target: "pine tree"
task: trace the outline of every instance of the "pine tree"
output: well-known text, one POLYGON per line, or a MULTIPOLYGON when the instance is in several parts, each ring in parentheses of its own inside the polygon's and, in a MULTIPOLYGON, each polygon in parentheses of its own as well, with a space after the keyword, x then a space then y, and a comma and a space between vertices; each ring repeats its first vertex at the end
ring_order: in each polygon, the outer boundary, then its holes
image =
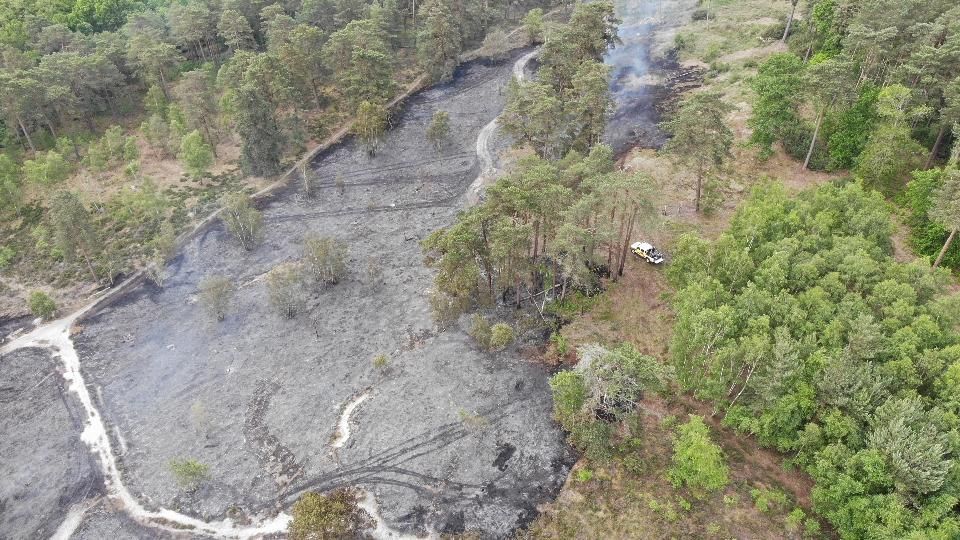
POLYGON ((235 115, 236 129, 242 140, 241 155, 241 166, 249 174, 260 176, 271 176, 281 171, 280 162, 284 146, 284 138, 274 115, 273 109, 260 90, 250 85, 245 85, 237 91, 235 103, 236 109, 235 115))
POLYGON ((705 190, 705 181, 711 181, 707 176, 716 173, 730 156, 733 143, 733 132, 726 126, 725 116, 732 110, 731 106, 723 101, 719 95, 711 93, 698 93, 686 99, 672 119, 664 124, 664 129, 673 136, 662 150, 671 154, 678 160, 694 170, 695 178, 695 211, 700 211, 705 190))

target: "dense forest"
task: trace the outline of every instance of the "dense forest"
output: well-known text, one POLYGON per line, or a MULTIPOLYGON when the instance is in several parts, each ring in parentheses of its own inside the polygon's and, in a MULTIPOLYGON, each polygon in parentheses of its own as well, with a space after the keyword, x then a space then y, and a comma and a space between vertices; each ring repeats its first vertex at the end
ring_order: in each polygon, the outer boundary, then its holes
MULTIPOLYGON (((960 137, 960 9, 953 1, 793 1, 790 16, 768 33, 787 44, 758 63, 748 85, 752 92, 749 142, 763 161, 782 149, 802 169, 835 172, 842 178, 791 196, 780 185, 759 180, 720 238, 709 242, 690 234, 679 237, 668 269, 676 318, 667 367, 627 346, 581 348, 576 369, 554 376, 555 413, 575 444, 594 462, 629 462, 633 415, 646 392, 661 392, 672 385, 711 403, 724 424, 782 452, 814 479, 813 508, 844 538, 956 538, 960 533, 958 457, 960 433, 955 403, 960 309, 948 290, 951 274, 938 266, 959 268, 960 248, 954 239, 960 226, 960 176, 956 142, 960 137), (902 217, 920 260, 907 264, 893 258, 891 213, 902 217)), ((540 80, 512 85, 504 124, 518 142, 536 153, 491 189, 485 202, 424 244, 437 258, 437 289, 445 296, 435 304, 441 317, 495 302, 499 295, 516 305, 554 300, 553 313, 599 291, 607 280, 621 277, 635 227, 657 221, 652 205, 657 184, 643 173, 618 171, 590 125, 607 113, 598 97, 590 107, 592 67, 564 70, 564 57, 599 57, 579 38, 545 46, 540 80), (578 121, 555 123, 552 119, 587 110, 578 121)), ((660 152, 677 162, 693 188, 696 211, 710 214, 728 190, 725 182, 735 140, 728 117, 734 108, 709 86, 682 99, 662 126, 672 138, 660 152)), ((692 452, 683 437, 706 438, 704 426, 696 418, 679 431, 671 476, 698 489, 718 489, 728 482, 723 464, 713 459, 710 443, 692 452)), ((694 16, 709 21, 709 2, 694 16)), ((592 27, 597 44, 609 33, 592 27)), ((567 347, 557 333, 551 350, 567 347)))
POLYGON ((910 212, 913 246, 921 253, 953 268, 960 266, 960 248, 950 245, 957 229, 956 212, 928 210, 949 200, 956 187, 943 187, 944 183, 955 183, 954 174, 935 168, 948 159, 952 142, 958 137, 954 127, 960 117, 960 7, 949 1, 892 1, 848 2, 840 0, 825 0, 802 3, 802 18, 789 37, 790 52, 773 55, 760 65, 752 86, 757 94, 750 126, 754 129, 750 140, 767 153, 773 143, 781 143, 785 151, 812 169, 848 170, 864 184, 903 204, 910 212), (941 198, 933 195, 942 188, 941 198))
MULTIPOLYGON (((64 287, 79 281, 104 284, 143 265, 162 267, 175 233, 191 221, 214 209, 222 193, 250 188, 243 175, 269 177, 282 171, 311 141, 320 142, 350 118, 357 117, 356 134, 374 146, 387 121, 386 103, 424 73, 426 83, 450 78, 463 50, 483 44, 491 51, 507 48, 505 29, 516 27, 532 8, 551 8, 549 3, 416 1, 308 0, 304 2, 211 1, 167 2, 40 2, 12 0, 0 5, 0 100, 3 116, 0 126, 0 268, 28 284, 64 287)), ((529 18, 542 29, 543 9, 536 9, 529 18)))

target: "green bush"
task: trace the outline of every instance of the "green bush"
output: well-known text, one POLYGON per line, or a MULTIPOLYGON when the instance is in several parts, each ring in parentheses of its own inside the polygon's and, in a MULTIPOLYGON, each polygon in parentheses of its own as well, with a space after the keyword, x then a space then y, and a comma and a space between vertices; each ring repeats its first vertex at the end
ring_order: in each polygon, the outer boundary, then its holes
POLYGON ((509 325, 505 323, 498 323, 493 325, 490 329, 489 350, 494 351, 501 351, 511 344, 515 339, 515 334, 513 328, 509 325))
POLYGON ((28 305, 31 312, 34 316, 44 319, 49 319, 56 313, 57 309, 55 302, 45 293, 41 291, 32 291, 28 300, 28 305))
POLYGON ((288 531, 289 539, 294 540, 306 540, 344 538, 363 538, 363 533, 375 525, 369 514, 358 506, 361 499, 360 493, 352 489, 340 488, 326 495, 313 492, 304 493, 292 507, 292 519, 288 531))
MULTIPOLYGON (((941 249, 949 235, 949 231, 941 225, 929 218, 928 213, 933 203, 933 195, 943 182, 943 169, 932 169, 925 171, 915 171, 912 179, 904 193, 899 199, 909 212, 909 216, 907 222, 910 228, 910 236, 911 244, 918 254, 935 258, 941 249)), ((943 266, 955 269, 960 269, 960 241, 955 241, 948 250, 942 262, 943 266)))
POLYGON ((850 169, 856 164, 856 160, 866 145, 877 121, 876 106, 879 89, 868 81, 864 86, 856 103, 851 107, 841 112, 835 119, 831 118, 834 127, 828 138, 828 143, 830 159, 830 169, 850 169))
POLYGON ((755 508, 762 513, 768 513, 774 510, 781 510, 788 504, 789 500, 786 494, 782 491, 777 489, 763 488, 755 488, 750 491, 751 498, 753 499, 755 508))
POLYGON ((729 472, 720 447, 711 440, 709 430, 701 416, 690 415, 688 422, 677 427, 677 437, 674 442, 672 465, 668 473, 671 482, 677 487, 684 485, 693 490, 717 491, 729 483, 729 472))
MULTIPOLYGON (((793 158, 802 162, 805 158, 813 135, 814 127, 804 122, 797 122, 784 127, 782 142, 786 153, 793 158)), ((809 166, 810 170, 827 170, 830 164, 830 157, 827 142, 830 136, 823 132, 817 139, 809 166)))
POLYGON ((221 276, 212 276, 202 280, 199 284, 199 300, 202 307, 218 321, 223 321, 228 311, 231 300, 235 292, 235 288, 233 284, 227 277, 221 276))
POLYGON ((335 284, 345 277, 347 273, 347 248, 344 243, 332 238, 324 237, 311 233, 307 235, 304 241, 304 250, 303 259, 305 272, 313 282, 319 286, 323 286, 335 284))
POLYGON ((9 246, 0 246, 0 270, 6 269, 10 265, 14 258, 16 254, 15 250, 9 246))
POLYGON ((70 164, 57 152, 51 150, 34 160, 28 160, 23 163, 23 176, 29 182, 37 184, 52 184, 61 182, 68 178, 71 172, 70 164))
POLYGON ((169 468, 177 484, 182 488, 188 490, 193 490, 199 487, 209 476, 209 467, 205 464, 201 463, 194 459, 187 458, 185 459, 174 459, 169 462, 169 468))
POLYGON ((469 330, 469 334, 482 349, 487 350, 490 348, 491 334, 491 326, 485 317, 479 314, 473 314, 471 321, 471 325, 469 330))
POLYGON ((305 307, 306 297, 303 290, 302 269, 299 264, 285 263, 277 266, 268 273, 266 279, 268 294, 271 305, 285 318, 293 318, 305 307))

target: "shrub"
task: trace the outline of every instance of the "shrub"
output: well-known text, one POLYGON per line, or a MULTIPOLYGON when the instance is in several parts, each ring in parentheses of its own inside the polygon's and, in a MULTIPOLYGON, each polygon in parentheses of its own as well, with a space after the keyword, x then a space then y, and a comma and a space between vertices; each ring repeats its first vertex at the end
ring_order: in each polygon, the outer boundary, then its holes
POLYGON ((600 461, 607 459, 611 454, 609 439, 612 428, 605 422, 597 421, 593 411, 586 407, 589 391, 582 375, 574 371, 563 371, 554 375, 550 381, 554 407, 554 417, 569 434, 570 443, 582 451, 590 458, 600 461))
POLYGON ((384 369, 389 365, 390 359, 388 355, 384 354, 377 354, 373 359, 373 363, 374 367, 380 370, 384 369))
POLYGON ((593 472, 588 469, 584 468, 580 469, 576 472, 576 477, 577 481, 582 483, 589 482, 593 477, 593 472))
POLYGON ((553 347, 553 351, 557 360, 563 360, 569 352, 569 341, 561 332, 552 332, 549 341, 553 347))
POLYGON ((169 468, 176 482, 180 487, 189 491, 195 490, 200 486, 202 482, 208 478, 209 467, 205 464, 201 463, 194 459, 187 458, 185 459, 174 459, 169 462, 169 468))
POLYGON ((0 246, 0 270, 6 269, 10 265, 16 254, 15 250, 9 246, 0 246))
POLYGON ((227 277, 221 276, 211 276, 201 281, 199 285, 200 291, 199 299, 201 304, 208 313, 218 321, 223 321, 228 310, 230 302, 235 291, 233 284, 227 277))
POLYGON ((490 329, 489 350, 494 351, 499 351, 504 349, 515 340, 515 335, 512 327, 505 323, 498 323, 493 325, 490 329))
POLYGON ((225 197, 223 202, 222 219, 230 232, 240 243, 243 248, 248 251, 252 251, 262 237, 263 218, 261 213, 253 207, 249 197, 241 193, 233 193, 225 197))
POLYGON ((426 133, 427 138, 435 147, 439 151, 442 147, 444 142, 449 135, 450 131, 450 123, 449 114, 445 111, 438 110, 434 114, 426 133))
POLYGON ((55 302, 45 293, 41 291, 34 291, 29 295, 28 304, 30 310, 33 315, 42 319, 50 319, 56 312, 57 308, 55 302))
POLYGON ((490 348, 491 334, 491 326, 484 316, 478 314, 474 314, 471 321, 471 326, 469 330, 469 334, 482 349, 486 350, 490 348))
POLYGON ((509 49, 508 35, 501 29, 495 29, 488 32, 484 38, 482 46, 487 56, 494 60, 501 60, 505 58, 509 49))
POLYGON ((791 511, 785 520, 787 529, 791 531, 798 531, 806 517, 806 515, 802 508, 798 507, 791 511))
POLYGON ((51 150, 34 160, 28 160, 23 163, 23 176, 29 182, 39 184, 49 184, 58 183, 64 180, 69 176, 71 171, 69 163, 57 152, 51 150))
MULTIPOLYGON (((910 213, 908 221, 911 231, 910 237, 912 246, 918 254, 936 257, 947 239, 949 232, 944 226, 929 217, 929 213, 933 205, 936 191, 943 185, 943 169, 933 169, 925 171, 914 171, 913 177, 902 197, 902 203, 906 206, 910 213)), ((955 269, 960 268, 960 242, 955 241, 947 251, 942 262, 943 266, 955 269)))
POLYGON ((750 491, 751 497, 754 501, 755 508, 764 514, 776 509, 778 510, 786 506, 788 499, 785 493, 777 489, 759 488, 755 488, 750 491))
POLYGON ((446 329, 452 323, 458 319, 460 315, 464 313, 470 304, 469 298, 465 296, 451 296, 439 291, 432 291, 429 298, 433 318, 435 322, 440 330, 446 329))
POLYGON ((267 274, 266 281, 270 302, 284 318, 293 318, 304 308, 305 298, 302 287, 302 270, 299 265, 291 263, 284 263, 275 267, 267 274))
POLYGON ((467 427, 473 430, 483 430, 489 427, 490 423, 489 419, 482 415, 474 412, 470 412, 464 409, 461 409, 457 412, 461 422, 467 427))
POLYGON ((690 415, 688 422, 679 426, 674 444, 673 464, 667 474, 676 488, 683 485, 695 490, 715 491, 725 487, 729 481, 728 468, 724 461, 720 447, 711 441, 708 427, 701 416, 690 415))
POLYGON ((288 531, 289 540, 309 540, 333 538, 361 538, 363 533, 374 525, 373 518, 358 505, 361 499, 358 491, 348 488, 342 488, 325 495, 314 492, 304 493, 292 507, 292 519, 288 531))
POLYGON ((527 13, 523 20, 524 30, 527 36, 528 40, 531 44, 543 42, 544 34, 544 11, 540 8, 534 8, 527 13))
POLYGON ((345 244, 335 239, 324 237, 311 233, 305 239, 303 262, 305 272, 313 282, 321 286, 338 283, 346 274, 346 269, 347 249, 345 244))

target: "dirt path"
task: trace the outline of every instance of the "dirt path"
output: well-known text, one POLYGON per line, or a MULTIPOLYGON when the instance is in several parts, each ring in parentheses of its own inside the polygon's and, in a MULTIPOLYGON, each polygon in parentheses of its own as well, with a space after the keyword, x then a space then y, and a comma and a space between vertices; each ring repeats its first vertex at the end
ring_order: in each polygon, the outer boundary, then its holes
MULTIPOLYGON (((485 125, 478 135, 476 145, 476 153, 481 165, 481 172, 467 190, 466 195, 466 206, 472 206, 476 204, 482 199, 482 195, 488 185, 496 179, 497 173, 494 156, 490 149, 490 141, 496 130, 500 116, 498 116, 485 125)), ((522 83, 526 77, 526 65, 539 55, 541 49, 537 48, 522 56, 514 63, 512 72, 514 79, 522 83)))
MULTIPOLYGON (((81 439, 90 449, 97 458, 103 474, 108 496, 116 501, 128 515, 143 525, 173 532, 188 530, 221 538, 234 538, 243 539, 284 532, 291 518, 282 512, 273 517, 256 520, 250 525, 236 525, 229 519, 217 522, 208 522, 164 508, 154 511, 147 510, 128 490, 121 476, 113 447, 100 411, 94 404, 86 381, 81 371, 79 358, 70 335, 70 328, 77 319, 97 304, 92 303, 73 314, 40 327, 32 332, 17 339, 0 349, 0 355, 23 348, 38 347, 51 349, 62 362, 63 376, 68 383, 70 391, 77 396, 86 414, 86 420, 81 439)), ((75 529, 80 520, 74 515, 68 515, 65 529, 71 527, 75 529)))

